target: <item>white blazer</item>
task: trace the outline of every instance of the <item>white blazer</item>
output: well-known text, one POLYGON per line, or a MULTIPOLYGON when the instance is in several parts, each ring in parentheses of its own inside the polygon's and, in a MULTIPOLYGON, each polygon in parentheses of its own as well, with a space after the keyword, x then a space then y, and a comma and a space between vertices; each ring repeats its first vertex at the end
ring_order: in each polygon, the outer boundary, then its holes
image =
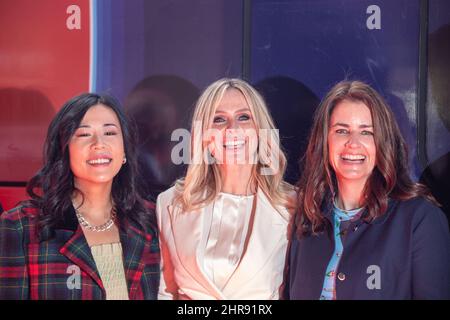
POLYGON ((278 212, 271 204, 262 191, 258 191, 253 223, 246 250, 238 266, 223 290, 219 290, 206 274, 203 268, 203 259, 208 234, 203 229, 211 225, 212 215, 212 203, 201 209, 186 213, 181 211, 181 207, 172 205, 175 191, 173 187, 158 195, 156 210, 160 234, 161 262, 162 269, 158 299, 219 299, 253 299, 258 300, 279 299, 280 291, 283 279, 288 243, 288 231, 290 219, 290 215, 286 208, 281 207, 278 212))

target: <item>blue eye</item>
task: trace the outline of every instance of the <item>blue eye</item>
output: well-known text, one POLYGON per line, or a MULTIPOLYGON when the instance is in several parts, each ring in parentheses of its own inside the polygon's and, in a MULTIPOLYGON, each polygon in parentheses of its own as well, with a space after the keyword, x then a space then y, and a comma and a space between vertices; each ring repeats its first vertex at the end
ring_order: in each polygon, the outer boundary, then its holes
POLYGON ((246 121, 250 119, 250 116, 246 114, 244 114, 238 117, 240 118, 237 118, 241 121, 246 121))
POLYGON ((213 120, 214 123, 221 123, 225 122, 225 119, 221 117, 215 117, 213 120))

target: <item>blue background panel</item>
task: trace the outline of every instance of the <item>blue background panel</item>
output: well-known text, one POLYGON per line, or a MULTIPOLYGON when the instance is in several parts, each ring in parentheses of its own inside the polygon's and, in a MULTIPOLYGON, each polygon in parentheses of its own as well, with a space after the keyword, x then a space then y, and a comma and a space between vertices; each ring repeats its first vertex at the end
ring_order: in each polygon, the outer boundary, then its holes
MULTIPOLYGON (((254 0, 252 10, 251 77, 253 83, 266 82, 274 77, 282 77, 304 90, 311 102, 311 93, 319 99, 337 82, 344 79, 359 79, 369 83, 385 97, 395 113, 403 134, 410 148, 410 161, 414 178, 419 176, 421 169, 417 160, 416 148, 417 140, 416 125, 418 78, 420 9, 418 0, 376 1, 376 5, 380 8, 381 29, 369 29, 366 23, 371 14, 366 13, 368 8, 375 1, 356 0, 327 1, 323 0, 303 0, 281 1, 254 0)), ((284 116, 277 119, 280 127, 286 126, 297 127, 299 132, 284 136, 284 143, 290 145, 289 140, 304 141, 311 124, 311 116, 315 108, 313 103, 297 103, 302 110, 302 116, 298 117, 299 110, 294 110, 293 101, 289 104, 273 99, 271 109, 284 109, 284 116)), ((297 165, 290 159, 292 172, 297 165)))

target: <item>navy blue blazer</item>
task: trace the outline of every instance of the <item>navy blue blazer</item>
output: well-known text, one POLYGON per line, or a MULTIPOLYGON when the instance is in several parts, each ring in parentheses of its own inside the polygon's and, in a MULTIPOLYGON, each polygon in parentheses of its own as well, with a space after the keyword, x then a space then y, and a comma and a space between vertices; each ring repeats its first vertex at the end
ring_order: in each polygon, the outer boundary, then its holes
MULTIPOLYGON (((344 250, 336 274, 336 299, 450 299, 450 236, 446 217, 440 209, 422 197, 405 201, 390 200, 386 214, 369 223, 360 220, 351 223, 343 243, 344 250)), ((334 249, 334 239, 330 232, 323 232, 318 235, 309 235, 299 238, 294 233, 289 254, 287 299, 319 299, 322 290, 326 268, 334 249)), ((332 221, 332 207, 327 210, 326 218, 332 221)))

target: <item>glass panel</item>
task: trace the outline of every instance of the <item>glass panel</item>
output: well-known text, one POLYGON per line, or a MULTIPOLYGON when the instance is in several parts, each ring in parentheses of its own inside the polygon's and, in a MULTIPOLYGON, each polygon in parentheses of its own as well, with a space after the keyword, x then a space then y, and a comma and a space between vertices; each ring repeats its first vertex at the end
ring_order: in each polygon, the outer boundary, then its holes
POLYGON ((428 91, 426 109, 427 122, 426 129, 426 144, 427 156, 429 164, 422 174, 421 181, 429 186, 433 194, 442 205, 450 221, 450 199, 449 195, 450 185, 450 2, 443 0, 429 0, 429 26, 428 49, 428 91))
POLYGON ((95 18, 97 46, 96 51, 97 63, 94 67, 96 72, 94 91, 107 91, 118 97, 124 104, 126 110, 137 123, 139 131, 140 164, 149 193, 154 197, 173 183, 175 179, 183 175, 185 167, 181 165, 174 165, 171 160, 171 149, 178 142, 171 142, 171 133, 178 128, 189 128, 192 108, 202 89, 218 78, 240 76, 242 65, 242 17, 243 3, 239 0, 221 0, 217 1, 201 0, 188 1, 180 0, 173 1, 159 0, 145 1, 101 0, 96 2, 95 18))
POLYGON ((289 181, 296 181, 297 160, 304 150, 299 141, 306 141, 312 119, 312 115, 319 99, 328 91, 333 84, 345 78, 362 80, 368 82, 385 97, 393 109, 410 150, 410 160, 413 176, 417 177, 420 171, 416 154, 416 111, 419 41, 419 0, 391 1, 387 0, 376 1, 377 8, 372 7, 374 1, 358 0, 300 0, 282 1, 254 0, 252 10, 252 55, 251 78, 253 82, 264 87, 262 91, 269 102, 281 132, 284 144, 289 154, 289 181))

